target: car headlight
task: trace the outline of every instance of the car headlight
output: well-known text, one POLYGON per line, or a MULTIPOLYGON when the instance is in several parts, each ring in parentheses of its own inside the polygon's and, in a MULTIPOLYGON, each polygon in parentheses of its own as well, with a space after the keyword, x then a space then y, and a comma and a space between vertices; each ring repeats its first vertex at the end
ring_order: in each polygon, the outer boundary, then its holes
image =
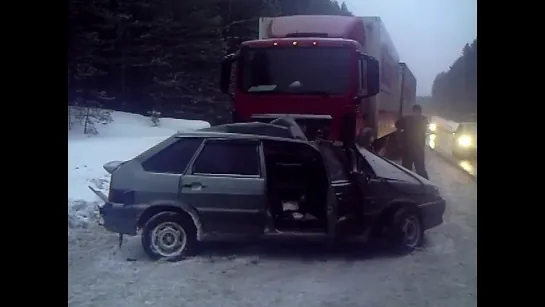
POLYGON ((430 134, 428 137, 428 144, 430 148, 435 149, 436 145, 436 134, 430 134))
POLYGON ((468 147, 472 145, 472 139, 470 136, 466 135, 461 135, 457 140, 457 144, 461 147, 468 147))
POLYGON ((431 198, 436 199, 440 199, 441 197, 439 189, 436 186, 432 185, 426 185, 426 188, 427 192, 431 198))
POLYGON ((435 132, 437 129, 437 125, 434 123, 430 123, 428 127, 429 130, 433 132, 435 132))
POLYGON ((465 170, 470 173, 473 173, 474 169, 472 164, 469 162, 464 160, 460 162, 459 165, 461 167, 465 170))

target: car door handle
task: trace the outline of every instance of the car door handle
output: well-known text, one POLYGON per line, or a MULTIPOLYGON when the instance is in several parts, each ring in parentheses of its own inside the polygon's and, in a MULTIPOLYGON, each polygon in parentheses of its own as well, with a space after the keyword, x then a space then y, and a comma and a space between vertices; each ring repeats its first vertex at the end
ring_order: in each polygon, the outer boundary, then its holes
POLYGON ((187 188, 205 188, 206 186, 198 182, 194 182, 187 184, 183 184, 182 187, 187 188))

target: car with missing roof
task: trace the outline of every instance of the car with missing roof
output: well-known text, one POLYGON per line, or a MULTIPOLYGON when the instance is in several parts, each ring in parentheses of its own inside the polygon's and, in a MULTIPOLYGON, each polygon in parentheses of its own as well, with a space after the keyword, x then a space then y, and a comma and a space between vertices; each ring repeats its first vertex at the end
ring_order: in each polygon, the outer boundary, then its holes
POLYGON ((286 233, 309 233, 322 234, 333 241, 349 237, 360 237, 365 240, 376 237, 385 238, 396 252, 406 253, 413 250, 422 243, 424 231, 440 225, 445 211, 445 201, 432 183, 408 170, 355 145, 341 146, 322 140, 309 141, 293 119, 282 118, 270 123, 246 123, 230 124, 175 134, 130 160, 109 162, 103 166, 111 175, 109 194, 99 209, 103 227, 109 231, 120 234, 120 245, 124 235, 140 235, 143 248, 151 258, 157 260, 178 261, 198 252, 199 242, 213 236, 238 235, 253 237, 286 233))

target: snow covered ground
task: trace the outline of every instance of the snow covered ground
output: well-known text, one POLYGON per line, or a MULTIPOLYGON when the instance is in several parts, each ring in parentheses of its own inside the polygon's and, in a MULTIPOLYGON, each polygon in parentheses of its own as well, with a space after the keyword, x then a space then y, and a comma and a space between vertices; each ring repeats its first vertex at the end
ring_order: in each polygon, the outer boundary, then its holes
POLYGON ((99 200, 93 192, 89 190, 88 185, 92 186, 107 193, 109 181, 109 176, 102 166, 109 161, 130 159, 148 148, 170 136, 178 131, 199 129, 209 127, 209 123, 202 121, 186 120, 167 118, 161 118, 159 127, 152 127, 150 119, 144 116, 122 112, 112 112, 113 122, 106 125, 97 124, 98 135, 84 135, 82 126, 76 126, 68 132, 68 223, 69 229, 79 227, 87 227, 96 217, 96 204, 99 200))
POLYGON ((427 247, 406 257, 393 257, 385 255, 379 250, 350 243, 336 250, 329 250, 322 242, 294 240, 271 240, 255 243, 214 243, 205 246, 202 255, 179 263, 150 262, 145 255, 137 237, 129 238, 120 250, 117 246, 117 236, 89 222, 89 203, 98 200, 87 188, 88 183, 106 189, 108 178, 102 168, 103 163, 110 160, 129 158, 179 129, 188 129, 206 126, 203 122, 163 121, 161 128, 150 128, 146 118, 122 113, 114 113, 115 123, 99 128, 100 135, 88 138, 76 133, 69 134, 69 208, 80 225, 72 228, 68 238, 68 305, 74 307, 92 306, 109 307, 172 306, 197 307, 268 307, 326 306, 330 307, 383 306, 396 306, 470 307, 477 306, 476 278, 477 260, 477 185, 463 171, 430 152, 427 156, 427 166, 430 177, 439 187, 448 204, 444 224, 427 232, 427 247))

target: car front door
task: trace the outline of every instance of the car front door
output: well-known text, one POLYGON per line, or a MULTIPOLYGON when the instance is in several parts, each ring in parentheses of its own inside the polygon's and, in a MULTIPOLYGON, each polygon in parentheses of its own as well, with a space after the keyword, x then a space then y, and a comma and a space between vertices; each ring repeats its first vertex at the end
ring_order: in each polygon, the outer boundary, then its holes
POLYGON ((378 176, 377 171, 391 175, 392 174, 405 177, 408 176, 405 172, 386 160, 362 148, 355 148, 356 166, 356 171, 354 177, 360 189, 363 196, 363 213, 364 223, 367 224, 372 221, 374 217, 381 213, 385 206, 393 196, 391 186, 383 179, 378 176))
POLYGON ((329 143, 319 142, 318 145, 329 182, 327 194, 327 211, 328 231, 328 235, 331 239, 335 239, 338 235, 337 226, 339 219, 339 205, 336 192, 335 186, 338 182, 334 181, 331 175, 338 171, 334 168, 337 166, 333 163, 335 160, 331 155, 331 151, 328 149, 329 143))
POLYGON ((264 171, 261 143, 257 140, 207 139, 182 178, 180 185, 180 197, 185 201, 195 207, 203 224, 204 232, 211 233, 248 234, 263 233, 266 219, 266 204, 264 171))

